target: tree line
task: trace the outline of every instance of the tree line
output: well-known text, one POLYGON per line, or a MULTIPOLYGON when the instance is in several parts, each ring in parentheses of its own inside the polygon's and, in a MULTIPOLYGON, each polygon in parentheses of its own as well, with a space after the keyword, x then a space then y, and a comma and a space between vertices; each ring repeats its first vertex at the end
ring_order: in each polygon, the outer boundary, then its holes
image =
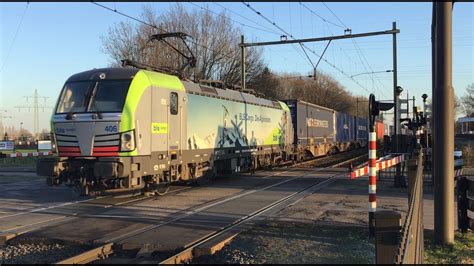
MULTIPOLYGON (((102 37, 102 50, 112 58, 111 65, 116 66, 121 65, 121 60, 127 59, 162 69, 179 69, 186 63, 186 59, 163 42, 150 42, 149 37, 154 34, 169 32, 183 32, 193 37, 191 41, 186 42, 196 57, 196 65, 194 69, 188 68, 181 73, 184 78, 192 80, 220 80, 227 84, 240 85, 241 57, 239 44, 242 31, 234 25, 225 11, 217 15, 204 8, 189 10, 185 8, 178 2, 168 11, 158 16, 151 6, 144 6, 141 19, 148 24, 133 24, 129 21, 123 21, 112 26, 106 35, 102 37)), ((361 116, 366 116, 368 112, 367 96, 354 96, 345 87, 332 77, 322 72, 316 72, 316 78, 299 78, 290 73, 275 73, 271 71, 264 61, 261 48, 249 47, 246 51, 246 87, 252 89, 268 98, 279 99, 298 99, 313 103, 339 111, 361 116)), ((177 38, 170 38, 165 40, 177 49, 186 53, 186 46, 177 38)))

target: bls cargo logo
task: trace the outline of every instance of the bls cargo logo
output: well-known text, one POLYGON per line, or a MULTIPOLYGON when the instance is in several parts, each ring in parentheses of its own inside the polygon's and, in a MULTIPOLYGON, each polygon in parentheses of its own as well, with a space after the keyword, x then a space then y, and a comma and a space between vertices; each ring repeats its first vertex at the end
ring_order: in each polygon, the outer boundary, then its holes
POLYGON ((307 126, 309 127, 313 127, 328 128, 328 121, 326 120, 320 120, 312 118, 307 118, 307 126))
POLYGON ((74 128, 55 128, 55 132, 58 134, 62 134, 74 132, 77 130, 74 128))
POLYGON ((367 130, 366 126, 363 126, 359 125, 358 128, 358 130, 365 131, 367 130))
POLYGON ((167 134, 168 132, 168 124, 166 123, 152 123, 152 133, 155 134, 167 134))

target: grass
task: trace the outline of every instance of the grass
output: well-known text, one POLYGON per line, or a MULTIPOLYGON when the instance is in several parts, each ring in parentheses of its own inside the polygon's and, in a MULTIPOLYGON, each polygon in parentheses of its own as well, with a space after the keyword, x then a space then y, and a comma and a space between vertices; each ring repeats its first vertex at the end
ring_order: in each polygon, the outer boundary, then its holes
POLYGON ((441 246, 435 245, 433 241, 434 238, 432 230, 425 230, 424 234, 425 246, 425 254, 424 258, 426 263, 433 264, 474 264, 474 234, 472 231, 465 234, 459 232, 455 232, 455 243, 451 245, 447 245, 441 246))
MULTIPOLYGON (((23 167, 35 167, 38 157, 16 157, 12 158, 0 158, 0 167, 16 167, 14 166, 23 167)), ((19 149, 15 151, 18 153, 24 153, 37 152, 37 150, 35 149, 19 149)), ((12 151, 2 151, 3 154, 11 154, 14 152, 12 151)))
MULTIPOLYGON (((17 149, 15 152, 18 153, 23 153, 38 152, 38 150, 36 149, 17 149)), ((2 153, 6 154, 10 154, 15 153, 12 151, 2 151, 2 153)))
POLYGON ((0 159, 0 167, 16 167, 14 166, 23 167, 36 167, 37 157, 19 157, 17 158, 4 158, 0 159))

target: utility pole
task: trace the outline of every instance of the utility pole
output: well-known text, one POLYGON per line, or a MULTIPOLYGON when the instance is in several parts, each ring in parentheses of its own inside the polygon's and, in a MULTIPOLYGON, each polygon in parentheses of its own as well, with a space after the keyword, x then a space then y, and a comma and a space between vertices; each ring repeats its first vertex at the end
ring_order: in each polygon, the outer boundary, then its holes
POLYGON ((19 106, 14 107, 19 109, 19 112, 21 108, 28 108, 29 112, 33 107, 33 111, 34 115, 33 114, 34 124, 33 135, 37 135, 39 132, 39 108, 42 108, 43 113, 44 112, 44 108, 50 108, 52 107, 44 106, 40 106, 38 102, 40 98, 44 100, 44 103, 46 103, 46 99, 50 97, 39 96, 36 88, 33 95, 34 96, 24 96, 22 97, 26 98, 26 102, 28 102, 28 99, 32 98, 33 100, 33 105, 19 106))
MULTIPOLYGON (((400 112, 400 101, 399 96, 403 89, 397 85, 397 79, 397 40, 396 35, 394 32, 392 36, 393 44, 393 83, 394 105, 394 132, 395 134, 393 140, 395 143, 394 148, 396 153, 400 152, 400 137, 401 133, 400 120, 401 117, 400 112)), ((400 164, 397 164, 396 169, 396 174, 394 178, 394 187, 401 187, 402 185, 401 167, 400 164)), ((392 29, 395 30, 396 28, 396 22, 392 22, 392 29)))
POLYGON ((435 166, 434 173, 434 233, 435 243, 440 244, 452 244, 454 240, 454 158, 453 154, 454 148, 454 110, 453 105, 454 95, 452 83, 452 2, 437 2, 435 8, 435 44, 436 80, 433 96, 433 121, 436 121, 436 132, 433 144, 435 148, 434 158, 433 162, 435 166))
POLYGON ((242 90, 245 90, 246 88, 245 84, 246 84, 245 76, 246 74, 246 68, 245 64, 246 60, 245 49, 244 43, 245 39, 244 40, 244 35, 241 35, 241 73, 241 84, 242 90))
POLYGON ((437 2, 433 0, 432 13, 431 38, 432 46, 432 89, 431 116, 429 122, 430 122, 431 136, 430 135, 432 145, 431 146, 431 154, 430 152, 431 160, 431 169, 432 173, 431 180, 434 185, 434 175, 436 166, 434 163, 434 158, 435 148, 433 144, 435 133, 433 129, 435 128, 435 122, 433 116, 435 109, 433 98, 434 98, 436 82, 436 27, 435 29, 436 21, 436 6, 437 2))
POLYGON ((3 123, 3 119, 6 118, 13 118, 12 116, 8 116, 3 114, 7 112, 8 111, 4 109, 0 109, 0 138, 4 134, 6 130, 5 131, 5 127, 3 123))
POLYGON ((357 106, 359 106, 358 102, 359 104, 358 96, 356 99, 356 110, 357 108, 356 113, 357 118, 358 116, 358 111, 359 107, 357 106))

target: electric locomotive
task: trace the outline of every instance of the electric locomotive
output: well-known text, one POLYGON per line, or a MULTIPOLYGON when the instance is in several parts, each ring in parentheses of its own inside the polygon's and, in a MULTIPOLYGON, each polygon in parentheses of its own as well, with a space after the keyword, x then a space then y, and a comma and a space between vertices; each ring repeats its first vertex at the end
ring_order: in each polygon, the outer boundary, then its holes
POLYGON ((293 127, 289 108, 284 102, 266 99, 258 96, 254 93, 225 87, 217 88, 204 83, 196 83, 182 80, 173 75, 137 68, 105 68, 91 70, 73 75, 64 84, 51 119, 51 127, 58 157, 40 160, 37 165, 37 174, 47 176, 49 185, 69 184, 81 189, 81 193, 86 195, 96 191, 153 190, 176 181, 186 181, 209 177, 221 172, 237 172, 276 164, 283 161, 293 160, 293 127))

